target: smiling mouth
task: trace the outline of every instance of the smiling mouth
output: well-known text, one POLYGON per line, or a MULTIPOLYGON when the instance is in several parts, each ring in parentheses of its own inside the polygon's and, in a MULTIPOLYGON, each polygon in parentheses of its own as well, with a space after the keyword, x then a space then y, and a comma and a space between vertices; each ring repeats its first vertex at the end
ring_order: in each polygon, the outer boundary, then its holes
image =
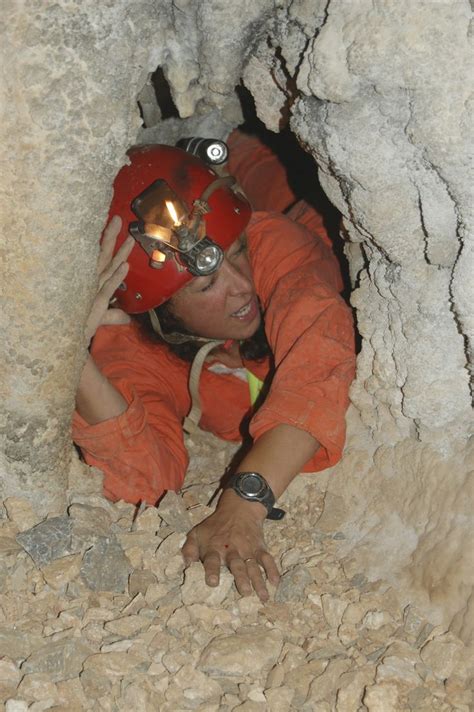
POLYGON ((254 299, 251 299, 249 302, 238 310, 232 313, 231 316, 239 319, 243 319, 251 314, 255 309, 254 299))

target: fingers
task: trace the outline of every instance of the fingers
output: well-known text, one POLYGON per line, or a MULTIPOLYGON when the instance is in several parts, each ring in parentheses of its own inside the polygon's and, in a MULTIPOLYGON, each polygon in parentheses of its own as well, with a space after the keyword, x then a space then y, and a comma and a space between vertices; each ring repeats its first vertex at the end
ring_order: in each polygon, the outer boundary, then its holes
POLYGON ((118 216, 114 216, 105 228, 101 245, 98 263, 98 270, 99 275, 111 261, 115 245, 116 239, 121 230, 122 222, 121 218, 118 216))
POLYGON ((109 308, 105 313, 100 325, 118 325, 130 323, 131 317, 120 309, 116 308, 109 308))
POLYGON ((252 587, 246 564, 240 556, 237 553, 229 555, 226 563, 234 578, 237 589, 242 596, 249 596, 252 592, 252 587))
POLYGON ((269 597, 268 591, 265 584, 259 564, 255 558, 248 558, 244 560, 237 556, 228 560, 227 564, 234 578, 237 589, 242 596, 249 596, 254 590, 261 601, 267 601, 269 597))
POLYGON ((268 552, 264 551, 254 557, 242 558, 235 552, 229 554, 226 562, 229 569, 234 577, 237 589, 242 596, 249 596, 253 589, 261 601, 267 601, 269 596, 262 572, 261 566, 264 568, 267 578, 273 585, 277 585, 279 581, 279 573, 273 558, 268 552))
POLYGON ((181 550, 182 555, 184 559, 185 565, 188 566, 191 562, 195 562, 199 561, 200 557, 199 548, 198 542, 195 530, 193 529, 189 533, 185 542, 181 550))
POLYGON ((128 272, 129 267, 128 263, 124 262, 117 267, 115 271, 111 274, 109 278, 104 281, 100 287, 96 300, 103 307, 107 309, 111 299, 121 283, 125 278, 128 272))
POLYGON ((95 334, 98 327, 103 324, 118 323, 125 323, 130 320, 125 318, 125 314, 119 310, 115 309, 109 309, 109 303, 116 290, 127 274, 129 266, 124 262, 106 282, 102 286, 95 298, 86 324, 85 331, 86 338, 89 343, 95 334), (117 311, 117 315, 112 314, 117 311))
POLYGON ((263 602, 267 601, 269 597, 268 591, 262 575, 262 571, 257 560, 251 559, 246 562, 246 567, 252 586, 260 600, 263 602))
POLYGON ((267 578, 273 586, 278 586, 280 579, 280 575, 277 566, 273 557, 266 550, 262 550, 258 558, 259 563, 261 564, 265 571, 267 578))
MULTIPOLYGON (((135 240, 129 235, 117 252, 114 257, 107 262, 99 273, 99 289, 101 289, 105 282, 111 278, 127 260, 135 244, 135 240)), ((120 284, 120 281, 117 286, 120 284)))
POLYGON ((275 561, 266 548, 263 538, 261 522, 251 519, 243 522, 241 518, 218 508, 215 512, 191 530, 182 549, 182 554, 187 566, 193 561, 202 561, 207 585, 214 587, 219 585, 221 566, 226 565, 233 576, 237 590, 243 596, 248 596, 254 591, 263 603, 269 599, 267 582, 277 586, 279 579, 279 573, 275 561))
POLYGON ((219 553, 212 551, 206 555, 203 560, 203 564, 205 573, 205 578, 206 584, 212 587, 215 587, 219 585, 220 576, 221 560, 219 553))

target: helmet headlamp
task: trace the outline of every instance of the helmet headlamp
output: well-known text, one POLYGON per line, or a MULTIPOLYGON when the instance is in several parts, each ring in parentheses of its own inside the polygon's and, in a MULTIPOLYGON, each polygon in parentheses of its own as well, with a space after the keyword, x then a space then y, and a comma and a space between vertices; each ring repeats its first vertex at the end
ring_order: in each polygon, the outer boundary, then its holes
POLYGON ((216 179, 193 204, 191 213, 165 180, 158 179, 133 200, 131 208, 139 220, 130 224, 129 228, 132 235, 150 257, 150 266, 156 269, 162 268, 168 259, 174 259, 179 269, 187 269, 195 276, 206 276, 216 271, 222 263, 224 250, 205 234, 205 226, 204 215, 211 210, 207 201, 210 194, 224 183, 230 185, 234 182, 234 178, 227 177, 216 179))

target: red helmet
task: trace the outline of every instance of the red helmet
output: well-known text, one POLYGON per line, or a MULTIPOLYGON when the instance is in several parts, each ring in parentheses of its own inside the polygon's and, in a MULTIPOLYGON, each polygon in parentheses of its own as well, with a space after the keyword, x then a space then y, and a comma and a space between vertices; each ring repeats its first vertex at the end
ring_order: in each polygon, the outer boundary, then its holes
MULTIPOLYGON (((221 255, 240 235, 249 222, 251 211, 248 201, 230 188, 233 181, 230 177, 219 179, 215 172, 200 160, 180 149, 163 145, 149 145, 134 148, 129 151, 130 164, 121 168, 114 182, 114 193, 108 216, 119 215, 122 220, 122 228, 116 242, 116 252, 131 231, 137 242, 128 259, 130 267, 124 282, 116 292, 118 306, 130 314, 145 312, 162 304, 197 274, 209 273, 193 269, 193 260, 190 256, 201 250, 201 264, 208 264, 216 251, 221 255)), ((210 271, 217 269, 215 265, 210 271)))

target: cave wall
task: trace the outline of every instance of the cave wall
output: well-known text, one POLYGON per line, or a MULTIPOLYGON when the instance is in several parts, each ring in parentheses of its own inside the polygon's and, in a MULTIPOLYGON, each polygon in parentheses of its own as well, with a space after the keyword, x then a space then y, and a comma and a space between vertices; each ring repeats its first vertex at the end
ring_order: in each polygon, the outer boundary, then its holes
POLYGON ((468 639, 467 614, 474 568, 465 541, 472 531, 468 483, 474 467, 468 444, 470 420, 467 360, 472 339, 472 248, 468 231, 472 208, 468 169, 469 2, 441 0, 356 0, 266 0, 142 2, 32 4, 27 9, 11 0, 4 8, 2 59, 5 68, 3 114, 4 150, 0 183, 3 226, 7 260, 7 375, 3 383, 5 459, 0 468, 2 495, 28 491, 37 508, 60 508, 70 459, 69 426, 75 387, 84 357, 81 327, 95 287, 96 242, 107 213, 111 181, 130 142, 154 139, 168 141, 200 129, 223 135, 240 120, 234 88, 240 77, 254 97, 258 115, 271 130, 277 131, 289 110, 294 133, 319 164, 320 183, 343 216, 346 250, 354 287, 352 301, 363 342, 348 420, 348 445, 343 462, 319 480, 326 489, 326 505, 319 526, 342 532, 341 552, 350 567, 373 578, 386 575, 417 597, 468 639), (151 99, 148 76, 162 65, 181 119, 170 119, 141 131, 137 96, 149 115, 160 116, 151 99))
POLYGON ((153 39, 167 34, 169 21, 166 8, 147 0, 132 2, 31 2, 26 6, 15 0, 8 0, 2 6, 0 57, 2 68, 2 152, 0 176, 1 215, 4 251, 4 305, 1 318, 5 338, 1 398, 1 440, 0 491, 3 497, 25 493, 42 513, 64 508, 68 470, 74 457, 70 441, 70 420, 78 376, 85 357, 83 338, 84 319, 95 289, 95 267, 98 251, 98 239, 106 219, 113 178, 125 158, 124 153, 134 141, 141 122, 136 97, 151 71, 155 69, 167 47, 157 47, 153 39))

